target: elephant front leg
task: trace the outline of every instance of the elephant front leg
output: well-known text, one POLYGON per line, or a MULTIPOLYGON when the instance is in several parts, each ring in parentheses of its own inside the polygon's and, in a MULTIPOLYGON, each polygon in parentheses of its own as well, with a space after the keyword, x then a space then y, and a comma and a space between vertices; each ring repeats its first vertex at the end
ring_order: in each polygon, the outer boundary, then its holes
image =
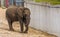
POLYGON ((27 33, 28 31, 29 26, 28 28, 30 22, 30 18, 26 18, 25 25, 25 29, 24 33, 27 33))
POLYGON ((23 33, 24 27, 23 28, 23 23, 24 22, 20 21, 20 25, 21 31, 20 33, 23 33))
POLYGON ((28 33, 28 25, 25 25, 25 29, 26 28, 24 32, 24 33, 28 33))

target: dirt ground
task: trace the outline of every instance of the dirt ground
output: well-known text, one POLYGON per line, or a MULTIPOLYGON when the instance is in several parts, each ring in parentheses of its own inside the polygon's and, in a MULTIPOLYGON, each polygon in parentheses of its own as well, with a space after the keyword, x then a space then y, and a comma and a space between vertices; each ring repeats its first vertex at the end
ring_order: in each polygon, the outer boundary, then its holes
POLYGON ((0 8, 0 37, 58 37, 55 35, 49 34, 45 32, 36 30, 33 28, 29 27, 29 30, 27 34, 21 33, 19 33, 20 29, 19 22, 15 22, 13 23, 13 27, 15 31, 9 31, 9 29, 7 21, 5 17, 5 13, 6 9, 4 9, 0 8))

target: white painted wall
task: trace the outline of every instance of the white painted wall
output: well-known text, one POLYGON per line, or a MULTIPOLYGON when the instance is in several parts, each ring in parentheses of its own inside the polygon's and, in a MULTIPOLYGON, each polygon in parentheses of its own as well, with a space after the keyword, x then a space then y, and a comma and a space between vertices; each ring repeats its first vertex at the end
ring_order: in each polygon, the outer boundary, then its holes
POLYGON ((30 26, 34 27, 34 28, 43 30, 44 31, 48 32, 52 34, 54 34, 60 37, 60 8, 56 8, 48 7, 44 6, 31 3, 26 3, 25 1, 25 7, 28 7, 31 11, 31 19, 30 26))

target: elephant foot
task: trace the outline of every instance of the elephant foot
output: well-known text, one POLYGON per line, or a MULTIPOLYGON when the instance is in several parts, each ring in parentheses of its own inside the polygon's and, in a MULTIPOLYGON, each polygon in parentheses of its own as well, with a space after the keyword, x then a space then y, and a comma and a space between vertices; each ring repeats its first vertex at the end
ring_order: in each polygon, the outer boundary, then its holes
POLYGON ((22 33, 29 33, 27 32, 19 32, 22 33))
POLYGON ((14 29, 10 29, 10 31, 14 31, 14 29))
POLYGON ((29 33, 26 31, 24 32, 22 33, 29 33))
POLYGON ((24 32, 19 32, 22 33, 24 32))

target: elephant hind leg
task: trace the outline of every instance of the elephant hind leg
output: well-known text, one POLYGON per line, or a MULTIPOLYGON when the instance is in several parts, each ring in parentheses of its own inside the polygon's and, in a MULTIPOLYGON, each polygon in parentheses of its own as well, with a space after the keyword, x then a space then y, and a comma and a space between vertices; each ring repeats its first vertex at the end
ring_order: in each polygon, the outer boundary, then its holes
POLYGON ((7 18, 7 19, 9 25, 9 29, 12 31, 14 31, 12 24, 12 23, 11 19, 7 18))
POLYGON ((9 29, 12 31, 14 31, 12 24, 12 22, 9 22, 9 29))

